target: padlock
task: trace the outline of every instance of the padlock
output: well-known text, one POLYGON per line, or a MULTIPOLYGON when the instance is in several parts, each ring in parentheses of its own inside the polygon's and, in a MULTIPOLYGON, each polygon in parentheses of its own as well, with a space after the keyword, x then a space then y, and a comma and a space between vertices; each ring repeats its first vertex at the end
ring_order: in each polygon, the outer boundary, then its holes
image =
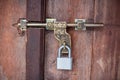
POLYGON ((63 44, 59 49, 58 53, 57 64, 57 69, 64 70, 72 70, 72 63, 71 50, 69 46, 65 45, 65 48, 67 48, 68 52, 68 56, 66 57, 62 57, 61 55, 61 51, 64 47, 63 44))

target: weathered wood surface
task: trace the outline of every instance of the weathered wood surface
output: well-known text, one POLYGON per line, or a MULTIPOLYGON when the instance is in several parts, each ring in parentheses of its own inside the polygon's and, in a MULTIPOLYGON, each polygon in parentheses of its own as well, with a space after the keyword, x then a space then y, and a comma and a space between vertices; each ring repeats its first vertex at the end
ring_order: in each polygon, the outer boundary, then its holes
POLYGON ((119 6, 120 1, 118 0, 95 0, 95 17, 94 15, 95 22, 101 22, 105 24, 105 28, 101 29, 94 29, 93 40, 93 48, 92 65, 91 76, 91 80, 120 80, 120 14, 120 4, 119 6))
MULTIPOLYGON (((45 37, 44 32, 44 28, 38 28, 40 29, 34 28, 28 28, 27 37, 27 45, 26 60, 26 80, 44 80, 44 35, 45 37)), ((27 3, 28 4, 27 7, 27 19, 30 21, 39 21, 43 22, 45 19, 44 20, 45 16, 45 0, 28 0, 27 3)))
POLYGON ((120 4, 119 6, 120 1, 118 0, 47 0, 46 11, 45 10, 45 0, 28 0, 27 2, 24 0, 0 0, 0 80, 56 80, 120 80, 120 26, 120 22, 119 24, 120 18, 120 4), (58 71, 56 68, 56 62, 58 47, 58 43, 56 39, 55 41, 54 35, 52 31, 46 31, 45 35, 45 54, 45 65, 44 62, 44 39, 43 41, 44 35, 44 29, 29 28, 27 32, 27 39, 26 36, 22 37, 21 37, 17 34, 17 30, 11 25, 14 23, 21 17, 25 17, 27 12, 27 19, 33 21, 44 21, 46 14, 46 17, 50 17, 55 18, 60 21, 64 20, 68 22, 73 22, 75 18, 83 18, 88 19, 91 21, 97 22, 102 22, 105 24, 104 28, 89 29, 86 31, 76 31, 72 29, 68 30, 72 38, 72 56, 74 60, 73 63, 73 70, 71 71, 58 71), (27 42, 27 51, 25 54, 26 48, 26 40, 27 42), (27 7, 26 9, 26 5, 27 3, 27 7))
POLYGON ((19 36, 16 28, 11 25, 16 22, 17 22, 17 20, 21 17, 25 17, 26 15, 26 0, 0 0, 0 80, 25 80, 26 72, 26 66, 25 68, 26 64, 25 58, 26 42, 26 36, 22 37, 19 36))
POLYGON ((77 31, 69 30, 70 35, 71 33, 72 41, 72 55, 74 60, 73 65, 73 71, 57 71, 56 68, 56 61, 58 48, 58 44, 56 40, 54 38, 53 32, 47 32, 46 35, 46 53, 45 72, 45 80, 67 80, 65 79, 70 80, 120 80, 120 55, 119 47, 120 49, 120 27, 119 29, 120 22, 119 24, 120 18, 120 8, 119 10, 120 4, 119 6, 120 1, 118 0, 110 0, 112 1, 106 0, 95 0, 95 2, 91 0, 92 1, 84 0, 85 1, 81 0, 80 1, 76 0, 73 1, 71 0, 66 1, 64 0, 58 1, 60 0, 53 0, 55 1, 48 0, 47 5, 47 17, 53 17, 58 19, 59 20, 64 20, 68 22, 73 22, 74 20, 74 18, 85 18, 93 21, 93 17, 94 18, 94 22, 100 23, 104 23, 105 24, 104 28, 99 28, 92 30, 92 29, 85 32, 83 31, 77 31), (93 8, 94 6, 94 10, 93 8))
POLYGON ((27 46, 26 61, 27 59, 26 66, 26 80, 43 80, 44 78, 44 29, 38 29, 36 28, 32 29, 34 28, 30 28, 29 27, 28 32, 27 39, 28 37, 27 46))
MULTIPOLYGON (((46 51, 45 62, 45 80, 90 80, 91 64, 92 45, 93 37, 93 32, 92 30, 82 31, 76 31, 73 29, 69 29, 69 32, 71 36, 72 40, 72 48, 73 66, 73 70, 71 71, 60 71, 56 69, 56 61, 58 53, 57 53, 59 46, 58 48, 58 43, 54 36, 53 32, 49 31, 46 32, 46 38, 45 36, 46 42, 45 40, 46 45, 45 47, 46 51)), ((48 0, 47 5, 47 10, 46 8, 47 13, 46 17, 50 17, 55 18, 60 21, 74 22, 74 19, 77 18, 84 18, 88 19, 92 21, 94 18, 94 0, 48 0)))

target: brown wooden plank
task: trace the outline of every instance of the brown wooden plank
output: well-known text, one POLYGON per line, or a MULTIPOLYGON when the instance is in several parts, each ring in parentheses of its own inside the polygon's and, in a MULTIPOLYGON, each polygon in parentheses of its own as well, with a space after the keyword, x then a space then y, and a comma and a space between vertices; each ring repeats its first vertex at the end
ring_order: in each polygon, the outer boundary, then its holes
POLYGON ((26 68, 27 72, 26 76, 27 74, 27 78, 25 79, 30 80, 43 80, 44 76, 43 72, 44 70, 43 71, 44 67, 44 29, 38 29, 36 28, 32 29, 34 28, 30 28, 29 27, 28 32, 27 39, 28 37, 27 46, 27 58, 26 56, 27 62, 27 67, 26 68))
MULTIPOLYGON (((44 28, 36 29, 38 28, 28 28, 28 30, 27 35, 28 33, 27 42, 27 51, 26 60, 27 62, 26 65, 27 63, 26 68, 26 80, 44 80, 44 28)), ((42 21, 40 22, 44 21, 45 15, 45 0, 28 0, 27 3, 27 19, 31 21, 42 21)))
POLYGON ((0 0, 0 80, 27 80, 25 79, 26 73, 26 66, 25 55, 26 45, 25 47, 26 43, 26 36, 20 37, 18 33, 16 28, 11 25, 15 23, 16 23, 19 18, 21 17, 25 17, 26 15, 26 0, 0 0))
POLYGON ((116 47, 117 45, 116 50, 117 55, 115 56, 117 56, 116 63, 116 69, 115 67, 116 71, 115 69, 116 73, 115 76, 117 80, 120 80, 120 36, 119 38, 120 34, 120 30, 119 32, 116 33, 118 34, 116 34, 118 38, 117 37, 117 42, 116 47))
POLYGON ((119 16, 120 12, 120 8, 118 7, 120 7, 119 2, 120 4, 120 0, 110 0, 112 1, 106 0, 102 1, 100 0, 95 0, 95 18, 94 16, 95 22, 101 22, 107 25, 112 25, 116 26, 116 25, 120 26, 120 22, 119 24, 120 18, 120 14, 119 16))
POLYGON ((105 24, 104 28, 100 29, 96 29, 94 30, 93 45, 93 56, 92 65, 91 80, 120 80, 120 73, 119 75, 120 71, 120 64, 119 60, 120 62, 119 56, 120 58, 120 49, 119 51, 120 45, 120 32, 119 34, 120 30, 119 25, 120 25, 119 20, 120 22, 120 11, 119 7, 120 7, 119 3, 120 1, 118 0, 110 0, 112 1, 106 0, 95 0, 95 22, 103 22, 105 24))
POLYGON ((120 39, 119 41, 119 36, 120 34, 118 35, 119 30, 110 30, 104 29, 100 30, 100 29, 97 31, 95 31, 94 36, 93 51, 93 61, 91 77, 92 79, 90 80, 117 80, 117 75, 119 66, 118 68, 118 65, 119 57, 118 57, 120 53, 118 49, 120 45, 119 43, 120 39))
MULTIPOLYGON (((92 30, 84 31, 76 31, 73 29, 69 29, 69 32, 72 38, 72 56, 74 60, 73 63, 73 70, 71 71, 60 71, 56 69, 56 63, 57 53, 59 46, 58 48, 58 43, 55 39, 54 35, 52 31, 47 31, 46 34, 45 41, 46 45, 45 47, 46 51, 45 62, 45 80, 90 80, 91 65, 91 61, 92 45, 92 36, 93 38, 92 30)), ((94 18, 94 0, 48 0, 47 5, 47 17, 50 17, 55 18, 60 21, 62 20, 69 22, 74 22, 74 19, 77 18, 83 18, 93 20, 94 18)))

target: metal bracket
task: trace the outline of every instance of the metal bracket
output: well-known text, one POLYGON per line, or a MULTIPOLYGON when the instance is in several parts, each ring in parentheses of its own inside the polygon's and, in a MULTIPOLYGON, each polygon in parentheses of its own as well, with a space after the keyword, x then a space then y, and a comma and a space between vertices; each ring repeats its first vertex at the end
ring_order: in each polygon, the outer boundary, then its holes
POLYGON ((86 30, 86 26, 84 25, 86 21, 85 19, 75 19, 75 24, 76 22, 77 26, 75 26, 75 30, 86 30))
POLYGON ((27 27, 27 22, 29 22, 25 19, 21 19, 20 22, 21 26, 19 26, 19 29, 22 31, 26 31, 27 27))
MULTIPOLYGON (((70 35, 66 32, 67 25, 66 24, 68 23, 64 22, 56 22, 56 19, 48 19, 46 20, 47 24, 46 29, 49 30, 54 30, 54 33, 55 37, 59 42, 59 46, 65 45, 64 46, 66 45, 70 47, 71 49, 71 39, 70 35)), ((68 53, 67 49, 65 47, 62 51, 62 53, 68 53)))
POLYGON ((47 30, 54 30, 54 24, 56 21, 56 19, 46 19, 46 24, 47 22, 46 29, 47 30))

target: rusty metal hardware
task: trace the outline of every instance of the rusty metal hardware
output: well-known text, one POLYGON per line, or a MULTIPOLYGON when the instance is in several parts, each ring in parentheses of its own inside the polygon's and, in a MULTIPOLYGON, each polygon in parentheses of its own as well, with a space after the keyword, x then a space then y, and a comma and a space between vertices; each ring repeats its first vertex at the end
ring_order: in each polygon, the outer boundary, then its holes
MULTIPOLYGON (((43 28, 41 27, 46 27, 46 30, 54 30, 54 22, 56 22, 56 19, 47 19, 47 23, 33 23, 29 22, 25 19, 20 19, 19 23, 17 23, 13 26, 16 26, 16 24, 21 31, 26 31, 27 27, 31 26, 34 27, 38 27, 43 28)), ((102 27, 105 25, 101 24, 96 23, 98 24, 95 23, 91 24, 90 23, 86 23, 86 20, 84 19, 75 19, 75 22, 73 23, 66 23, 66 26, 69 27, 75 27, 75 30, 86 30, 86 27, 102 27)))
MULTIPOLYGON (((65 45, 64 46, 66 45, 70 47, 71 49, 71 36, 66 32, 67 24, 66 22, 57 22, 56 19, 46 19, 47 24, 46 29, 49 30, 54 30, 54 35, 57 40, 58 40, 59 44, 59 46, 65 45)), ((68 53, 68 50, 65 48, 63 48, 62 53, 68 53)))
MULTIPOLYGON (((31 22, 33 23, 27 21, 26 19, 21 19, 20 18, 19 23, 14 24, 15 27, 17 24, 17 28, 18 28, 20 33, 22 33, 26 31, 28 27, 32 26, 33 27, 40 27, 41 28, 46 26, 46 30, 54 30, 54 33, 55 37, 59 42, 59 46, 63 46, 62 45, 66 46, 66 45, 70 47, 71 49, 71 36, 66 32, 66 28, 69 27, 75 27, 75 30, 86 30, 86 27, 103 27, 103 24, 90 24, 86 23, 86 20, 84 19, 75 19, 75 22, 73 23, 59 22, 55 20, 57 19, 46 19, 46 23, 35 23, 31 22)), ((67 49, 64 47, 64 50, 63 48, 62 53, 68 53, 67 49)))
POLYGON ((75 26, 75 30, 86 30, 86 26, 84 25, 86 21, 85 19, 75 19, 75 24, 76 22, 77 26, 75 26))

